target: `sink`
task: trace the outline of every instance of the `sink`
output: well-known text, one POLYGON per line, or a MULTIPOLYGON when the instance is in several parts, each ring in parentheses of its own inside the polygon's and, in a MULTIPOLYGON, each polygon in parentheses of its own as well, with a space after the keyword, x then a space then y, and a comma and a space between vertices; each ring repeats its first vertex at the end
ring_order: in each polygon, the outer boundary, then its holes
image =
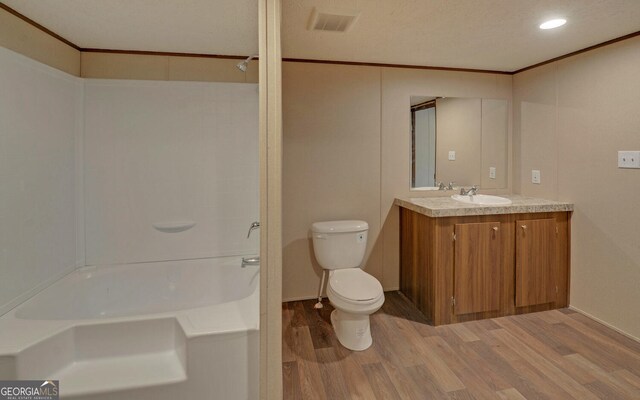
POLYGON ((471 196, 465 195, 461 195, 457 194, 451 196, 452 199, 460 202, 468 204, 483 205, 496 205, 494 206, 508 205, 513 204, 511 200, 503 197, 488 195, 479 194, 471 196))

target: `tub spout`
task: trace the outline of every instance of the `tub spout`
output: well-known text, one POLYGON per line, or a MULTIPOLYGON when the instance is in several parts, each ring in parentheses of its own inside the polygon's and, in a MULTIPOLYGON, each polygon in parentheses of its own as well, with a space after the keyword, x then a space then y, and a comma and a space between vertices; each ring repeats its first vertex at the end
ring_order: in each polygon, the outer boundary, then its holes
POLYGON ((243 268, 248 265, 259 265, 260 263, 260 257, 258 256, 254 257, 243 257, 241 267, 243 268))

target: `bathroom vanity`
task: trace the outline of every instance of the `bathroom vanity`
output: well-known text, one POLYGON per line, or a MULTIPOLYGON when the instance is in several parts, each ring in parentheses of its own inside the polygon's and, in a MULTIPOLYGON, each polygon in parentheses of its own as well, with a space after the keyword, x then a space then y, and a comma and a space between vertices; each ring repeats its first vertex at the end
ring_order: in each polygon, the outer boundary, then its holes
POLYGON ((400 207, 400 289, 434 324, 438 325, 560 308, 568 306, 570 258, 570 222, 573 204, 518 196, 507 196, 513 204, 502 206, 488 206, 464 204, 448 197, 396 199, 394 203, 400 207))

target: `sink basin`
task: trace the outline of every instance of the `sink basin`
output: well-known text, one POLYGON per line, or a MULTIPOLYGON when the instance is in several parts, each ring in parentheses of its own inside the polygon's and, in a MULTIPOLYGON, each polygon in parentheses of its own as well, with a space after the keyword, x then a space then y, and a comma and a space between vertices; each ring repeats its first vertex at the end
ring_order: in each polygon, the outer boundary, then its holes
POLYGON ((497 196, 479 194, 471 196, 455 194, 450 197, 457 201, 468 204, 481 205, 496 205, 494 206, 509 205, 513 202, 509 199, 497 196))

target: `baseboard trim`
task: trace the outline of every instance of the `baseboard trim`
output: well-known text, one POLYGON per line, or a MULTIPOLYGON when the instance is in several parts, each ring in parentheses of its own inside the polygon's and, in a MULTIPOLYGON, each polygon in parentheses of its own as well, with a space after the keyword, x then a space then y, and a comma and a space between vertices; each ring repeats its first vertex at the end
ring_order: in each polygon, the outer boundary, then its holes
MULTIPOLYGON (((284 303, 288 302, 301 301, 316 299, 318 298, 314 296, 301 296, 299 297, 291 297, 283 298, 282 302, 284 303)), ((327 298, 326 296, 322 296, 323 299, 327 298)))
POLYGON ((619 333, 628 338, 640 343, 640 338, 636 337, 631 334, 620 329, 603 320, 592 315, 574 306, 570 305, 568 308, 581 314, 619 333))

